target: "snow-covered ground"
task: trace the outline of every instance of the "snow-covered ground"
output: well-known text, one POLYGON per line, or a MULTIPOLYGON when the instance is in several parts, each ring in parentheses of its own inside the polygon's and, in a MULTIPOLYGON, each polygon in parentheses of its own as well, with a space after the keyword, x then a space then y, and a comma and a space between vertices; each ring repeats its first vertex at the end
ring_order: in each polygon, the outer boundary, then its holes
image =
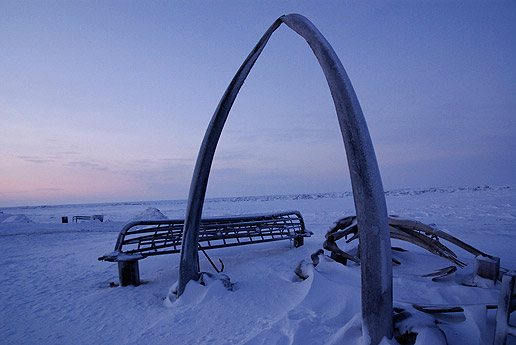
MULTIPOLYGON (((166 299, 169 289, 178 279, 179 254, 147 258, 140 262, 140 276, 147 283, 137 287, 109 287, 118 279, 117 264, 97 261, 97 257, 112 251, 121 226, 128 220, 161 216, 151 208, 157 208, 169 218, 184 218, 186 201, 168 201, 5 208, 0 209, 0 254, 2 278, 0 282, 0 343, 9 344, 360 344, 360 268, 354 264, 345 266, 328 259, 321 262, 304 282, 295 276, 294 269, 301 260, 309 260, 311 254, 321 248, 326 231, 335 220, 354 213, 352 196, 347 192, 288 196, 211 199, 205 203, 204 216, 221 216, 294 210, 301 211, 308 229, 315 233, 301 248, 292 248, 287 241, 212 250, 209 255, 224 262, 225 272, 236 285, 234 291, 227 291, 219 280, 204 286, 191 282, 182 297, 170 304, 166 299), (62 224, 62 216, 104 214, 104 222, 90 221, 62 224)), ((444 335, 449 344, 492 344, 495 310, 486 310, 485 304, 497 304, 499 285, 484 288, 463 286, 472 280, 472 255, 456 247, 450 246, 468 266, 438 282, 421 276, 452 264, 410 244, 396 241, 396 245, 409 250, 392 254, 402 264, 394 267, 394 305, 413 314, 399 326, 419 333, 416 344, 444 344, 444 335), (412 303, 458 305, 464 307, 464 312, 431 316, 415 310, 412 303)), ((516 187, 484 187, 471 188, 445 188, 391 191, 386 194, 389 213, 405 216, 437 227, 492 255, 500 256, 502 268, 516 269, 516 187)), ((201 270, 210 272, 214 271, 201 254, 201 270)), ((340 245, 345 250, 352 250, 357 244, 340 245)), ((515 339, 509 337, 508 344, 516 344, 515 339)))

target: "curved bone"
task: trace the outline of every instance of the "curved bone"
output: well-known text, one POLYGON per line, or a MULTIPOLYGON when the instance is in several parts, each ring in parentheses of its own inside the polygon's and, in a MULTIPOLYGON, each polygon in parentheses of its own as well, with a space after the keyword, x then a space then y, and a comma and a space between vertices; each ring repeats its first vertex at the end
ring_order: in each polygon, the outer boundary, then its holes
POLYGON ((435 247, 435 249, 438 253, 442 253, 446 255, 449 255, 456 258, 457 256, 453 251, 444 245, 436 239, 432 238, 433 237, 428 237, 414 230, 391 226, 391 233, 394 231, 400 231, 430 246, 435 247))
POLYGON ((357 258, 343 251, 339 248, 335 242, 325 241, 323 245, 323 247, 329 251, 333 252, 359 264, 360 264, 360 260, 357 258))
POLYGON ((448 248, 441 243, 437 241, 424 236, 415 232, 411 234, 393 227, 390 227, 391 231, 391 238, 399 239, 405 241, 412 243, 428 251, 433 254, 440 256, 448 260, 461 267, 464 267, 466 264, 457 259, 455 254, 448 248))
POLYGON ((427 274, 421 276, 424 277, 434 277, 433 280, 437 278, 442 278, 451 274, 457 271, 457 267, 455 266, 449 266, 440 269, 434 272, 427 274))
POLYGON ((439 237, 448 241, 467 251, 476 256, 480 255, 486 257, 491 257, 491 256, 477 249, 453 236, 440 230, 427 225, 420 222, 408 219, 402 218, 393 214, 388 217, 389 224, 411 229, 423 232, 429 235, 433 235, 439 237))
MULTIPOLYGON (((402 218, 398 216, 391 216, 388 218, 389 222, 390 237, 408 242, 418 246, 434 254, 442 257, 450 261, 461 268, 467 265, 458 259, 456 254, 449 248, 439 241, 439 238, 444 239, 475 255, 480 255, 490 257, 490 256, 471 246, 451 235, 418 221, 402 218)), ((334 223, 327 233, 324 248, 343 256, 345 252, 340 249, 336 243, 341 238, 353 235, 346 243, 348 243, 358 238, 360 233, 355 216, 348 216, 334 223)))
POLYGON ((341 230, 347 229, 349 227, 357 224, 357 221, 355 216, 348 216, 337 221, 332 225, 326 235, 326 239, 330 235, 341 230))
POLYGON ((347 227, 340 230, 334 229, 330 229, 330 231, 325 235, 326 239, 334 241, 336 241, 342 238, 342 237, 346 237, 351 234, 354 234, 358 236, 358 228, 356 220, 347 227), (335 232, 330 232, 333 231, 335 232))
POLYGON ((345 148, 351 180, 356 211, 360 227, 361 257, 366 258, 367 264, 361 265, 362 287, 362 318, 364 335, 373 344, 378 344, 383 337, 392 338, 392 273, 390 244, 385 197, 375 153, 364 116, 354 90, 342 64, 331 46, 315 26, 306 18, 297 14, 291 14, 278 18, 266 32, 238 70, 223 96, 211 120, 200 148, 191 183, 186 211, 179 271, 178 296, 182 294, 188 282, 199 278, 197 246, 201 215, 210 171, 216 148, 227 117, 239 91, 251 69, 274 31, 283 23, 305 39, 315 55, 326 78, 334 103, 345 148))

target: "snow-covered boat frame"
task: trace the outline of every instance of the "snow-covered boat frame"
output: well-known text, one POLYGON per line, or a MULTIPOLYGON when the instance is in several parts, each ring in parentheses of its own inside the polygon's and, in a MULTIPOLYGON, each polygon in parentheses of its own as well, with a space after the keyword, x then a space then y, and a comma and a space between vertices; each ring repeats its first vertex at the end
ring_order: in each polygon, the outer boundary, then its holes
MULTIPOLYGON (((301 213, 297 211, 287 211, 270 214, 258 214, 227 217, 219 217, 205 218, 201 220, 198 249, 202 251, 212 249, 283 240, 290 240, 295 248, 303 245, 305 237, 310 237, 312 233, 306 229, 301 213)), ((121 286, 133 285, 140 286, 139 268, 138 261, 150 256, 179 253, 182 242, 183 219, 167 219, 163 220, 147 220, 133 221, 126 224, 121 229, 113 252, 109 253, 98 258, 98 260, 118 263, 119 279, 121 286)))

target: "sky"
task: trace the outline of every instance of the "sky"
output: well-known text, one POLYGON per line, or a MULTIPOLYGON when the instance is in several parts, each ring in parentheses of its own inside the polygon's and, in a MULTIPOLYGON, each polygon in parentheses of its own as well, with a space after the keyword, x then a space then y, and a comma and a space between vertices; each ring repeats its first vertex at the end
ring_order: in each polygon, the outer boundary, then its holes
MULTIPOLYGON (((300 13, 312 21, 334 48, 349 75, 369 127, 385 189, 516 184, 516 1, 202 1, 2 1, 0 7, 0 206, 44 205, 51 204, 186 199, 199 147, 214 110, 232 77, 266 29, 282 14, 300 13)), ((207 192, 208 197, 350 191, 345 151, 329 89, 315 57, 304 40, 283 24, 274 34, 247 79, 231 111, 216 152, 207 192)))

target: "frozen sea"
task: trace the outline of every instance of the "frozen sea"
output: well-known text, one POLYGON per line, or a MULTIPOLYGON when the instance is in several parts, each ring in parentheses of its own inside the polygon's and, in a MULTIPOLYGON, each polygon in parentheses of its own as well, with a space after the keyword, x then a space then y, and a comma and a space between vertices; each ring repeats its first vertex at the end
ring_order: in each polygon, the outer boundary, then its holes
MULTIPOLYGON (((184 218, 186 201, 135 202, 0 208, 0 252, 2 278, 0 282, 0 344, 361 344, 360 291, 360 267, 354 264, 346 266, 324 258, 305 281, 296 278, 293 270, 301 260, 309 260, 310 255, 322 247, 325 233, 335 220, 355 213, 351 193, 322 193, 278 196, 244 197, 209 199, 205 202, 203 216, 224 216, 298 210, 302 213, 308 230, 315 233, 301 248, 294 248, 286 241, 211 250, 208 255, 224 262, 225 272, 236 285, 234 291, 227 291, 218 280, 204 286, 191 282, 182 297, 169 304, 166 296, 178 277, 179 254, 147 258, 140 262, 140 276, 146 283, 137 287, 112 287, 118 280, 117 264, 97 261, 98 257, 113 250, 118 232, 125 222, 138 218, 153 217, 152 209, 157 209, 168 218, 184 218), (104 215, 104 221, 61 222, 62 218, 78 215, 104 215)), ((411 312, 411 317, 399 325, 400 330, 418 333, 415 344, 492 344, 495 310, 486 310, 485 305, 497 304, 500 284, 472 287, 464 285, 472 281, 473 256, 459 248, 449 245, 468 266, 439 281, 422 276, 452 263, 405 242, 392 241, 409 251, 393 253, 401 265, 393 267, 394 306, 411 312), (438 304, 462 306, 465 312, 435 315, 425 314, 414 309, 412 304, 438 304)), ((403 216, 434 225, 489 254, 500 257, 502 269, 516 270, 516 186, 476 186, 398 190, 385 192, 389 213, 403 216)), ((214 271, 208 262, 201 256, 201 271, 214 271)), ((355 241, 340 247, 346 250, 355 250, 355 241)), ((384 340, 383 344, 398 344, 395 340, 384 340)), ((516 339, 509 337, 508 344, 516 344, 516 339)))

